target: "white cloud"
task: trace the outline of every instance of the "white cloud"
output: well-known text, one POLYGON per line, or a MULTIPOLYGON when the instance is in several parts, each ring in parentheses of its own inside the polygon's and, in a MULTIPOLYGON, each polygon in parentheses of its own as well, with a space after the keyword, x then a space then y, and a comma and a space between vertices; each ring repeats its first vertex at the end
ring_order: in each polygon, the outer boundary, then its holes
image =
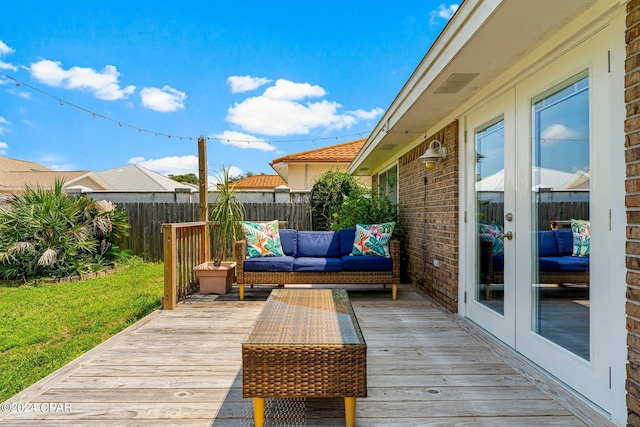
POLYGON ((0 155, 4 155, 6 154, 9 147, 7 143, 5 142, 0 141, 0 155))
MULTIPOLYGON (((215 185, 221 183, 223 179, 221 170, 219 170, 213 175, 208 175, 208 180, 210 189, 213 186, 215 190, 215 185)), ((224 165, 229 168, 229 177, 234 178, 238 177, 244 174, 244 170, 232 165, 224 165)), ((221 168, 222 166, 218 167, 221 168)))
POLYGON ((349 114, 351 114, 357 118, 363 120, 371 120, 375 119, 380 116, 385 112, 382 108, 376 108, 369 111, 361 110, 361 109, 349 112, 349 114))
POLYGON ((301 100, 310 97, 322 97, 326 95, 326 91, 318 85, 312 85, 308 83, 297 83, 282 79, 276 81, 275 85, 266 89, 263 95, 264 97, 272 99, 291 100, 301 100))
POLYGON ((142 105, 146 108, 160 112, 173 112, 179 109, 184 109, 184 101, 187 97, 185 92, 180 91, 165 85, 162 89, 153 87, 149 88, 143 88, 140 93, 142 101, 142 105))
POLYGON ((209 136, 219 140, 222 144, 235 146, 244 149, 254 149, 264 151, 275 151, 276 147, 265 141, 257 138, 251 135, 239 132, 230 131, 226 131, 220 134, 213 134, 209 136))
MULTIPOLYGON (((5 55, 14 53, 15 51, 14 49, 10 47, 5 43, 1 40, 0 41, 0 57, 4 56, 5 55)), ((5 62, 1 60, 0 61, 0 69, 13 71, 17 71, 18 67, 10 63, 5 62)))
POLYGON ((50 169, 58 171, 70 171, 75 169, 73 164, 69 163, 65 163, 67 164, 52 164, 48 166, 50 169))
POLYGON ((0 116, 0 135, 3 135, 7 130, 8 132, 8 127, 12 125, 13 124, 2 116, 0 116))
POLYGON ((316 98, 325 96, 326 91, 319 86, 306 83, 297 83, 281 79, 273 85, 267 88, 262 95, 248 98, 234 105, 228 109, 227 121, 238 126, 244 131, 255 134, 281 136, 307 134, 316 129, 321 129, 325 131, 348 128, 361 120, 367 120, 382 114, 382 109, 375 109, 369 112, 359 110, 340 114, 339 110, 342 106, 338 103, 326 100, 312 101, 303 101, 307 98, 316 98))
POLYGON ((552 124, 542 131, 541 136, 542 142, 544 143, 567 140, 574 140, 578 138, 578 133, 562 124, 556 123, 552 124))
POLYGON ((229 76, 226 83, 230 85, 232 93, 241 93, 253 90, 259 87, 272 81, 267 78, 260 78, 246 75, 248 76, 229 76))
POLYGON ((430 16, 430 22, 435 23, 437 19, 441 19, 448 20, 452 17, 459 7, 459 4, 454 3, 448 6, 444 3, 439 5, 437 10, 431 11, 430 16))
POLYGON ((51 86, 62 87, 69 89, 74 89, 87 90, 93 93, 96 98, 104 100, 115 100, 128 98, 135 90, 135 86, 130 85, 123 88, 120 87, 118 78, 120 75, 115 66, 108 65, 101 71, 97 71, 91 68, 79 67, 73 67, 66 71, 60 62, 48 60, 42 60, 31 65, 30 70, 32 76, 40 82, 51 86))
POLYGON ((10 54, 15 52, 16 51, 1 40, 0 41, 0 55, 10 54))
POLYGON ((185 156, 172 156, 156 159, 146 159, 143 157, 134 157, 128 160, 128 164, 136 164, 164 175, 170 175, 168 174, 179 175, 193 173, 198 174, 198 157, 193 155, 187 155, 185 156))

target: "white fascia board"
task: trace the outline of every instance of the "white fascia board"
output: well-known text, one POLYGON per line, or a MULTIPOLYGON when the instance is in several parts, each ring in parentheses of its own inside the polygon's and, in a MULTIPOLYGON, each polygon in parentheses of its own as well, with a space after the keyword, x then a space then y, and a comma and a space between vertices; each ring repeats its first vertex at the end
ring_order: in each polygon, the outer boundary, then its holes
POLYGON ((438 37, 423 59, 380 120, 364 145, 350 165, 348 172, 354 174, 361 164, 379 144, 385 135, 406 112, 453 58, 458 54, 460 50, 482 26, 504 0, 465 0, 438 37))

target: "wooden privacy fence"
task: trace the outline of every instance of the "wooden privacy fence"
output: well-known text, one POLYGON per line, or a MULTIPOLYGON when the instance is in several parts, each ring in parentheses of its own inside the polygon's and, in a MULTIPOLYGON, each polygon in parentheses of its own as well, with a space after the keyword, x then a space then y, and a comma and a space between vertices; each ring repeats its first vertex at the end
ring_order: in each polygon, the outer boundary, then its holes
POLYGON ((185 296, 195 289, 197 282, 194 267, 199 264, 210 260, 210 222, 191 222, 186 223, 162 224, 164 240, 164 290, 163 305, 164 309, 174 309, 179 298, 185 296))
MULTIPOLYGON (((199 220, 199 203, 168 203, 146 202, 132 202, 130 203, 118 203, 118 206, 124 209, 128 216, 131 227, 129 238, 118 242, 121 249, 129 249, 136 255, 147 261, 159 262, 163 260, 163 224, 172 223, 184 223, 199 220)), ((300 230, 310 230, 309 203, 244 203, 246 214, 245 219, 249 221, 264 221, 276 219, 287 222, 288 228, 294 228, 300 230)))
MULTIPOLYGON (((582 219, 589 220, 589 202, 543 202, 538 205, 537 213, 538 221, 537 226, 539 230, 549 230, 551 227, 551 222, 558 220, 582 219)), ((504 224, 504 203, 488 203, 486 204, 481 204, 478 208, 479 217, 477 222, 489 224, 504 224)))

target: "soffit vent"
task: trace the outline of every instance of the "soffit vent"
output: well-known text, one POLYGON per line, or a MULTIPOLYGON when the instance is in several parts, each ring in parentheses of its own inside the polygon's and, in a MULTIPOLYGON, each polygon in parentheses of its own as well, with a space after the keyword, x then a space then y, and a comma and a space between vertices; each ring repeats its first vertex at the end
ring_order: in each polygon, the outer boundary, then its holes
POLYGON ((437 94, 456 94, 475 78, 480 74, 478 73, 452 73, 447 79, 435 92, 437 94))
POLYGON ((381 146, 380 145, 379 150, 384 151, 391 150, 397 146, 397 144, 385 144, 381 146))

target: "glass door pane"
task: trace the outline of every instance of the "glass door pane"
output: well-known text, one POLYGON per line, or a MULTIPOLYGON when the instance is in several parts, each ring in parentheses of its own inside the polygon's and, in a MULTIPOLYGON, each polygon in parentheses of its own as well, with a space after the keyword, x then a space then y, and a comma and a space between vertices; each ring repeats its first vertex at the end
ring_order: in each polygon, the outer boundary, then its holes
POLYGON ((475 130, 476 169, 475 184, 475 195, 476 209, 475 214, 477 238, 476 243, 476 283, 474 295, 475 300, 498 313, 504 316, 504 260, 505 256, 503 239, 504 223, 505 159, 504 117, 500 117, 475 130))
POLYGON ((589 80, 587 74, 581 74, 546 92, 535 98, 532 103, 532 189, 531 193, 532 213, 532 275, 531 280, 532 302, 532 328, 534 332, 586 360, 590 360, 589 347, 590 332, 589 263, 590 226, 589 218, 590 196, 589 121, 589 80))

